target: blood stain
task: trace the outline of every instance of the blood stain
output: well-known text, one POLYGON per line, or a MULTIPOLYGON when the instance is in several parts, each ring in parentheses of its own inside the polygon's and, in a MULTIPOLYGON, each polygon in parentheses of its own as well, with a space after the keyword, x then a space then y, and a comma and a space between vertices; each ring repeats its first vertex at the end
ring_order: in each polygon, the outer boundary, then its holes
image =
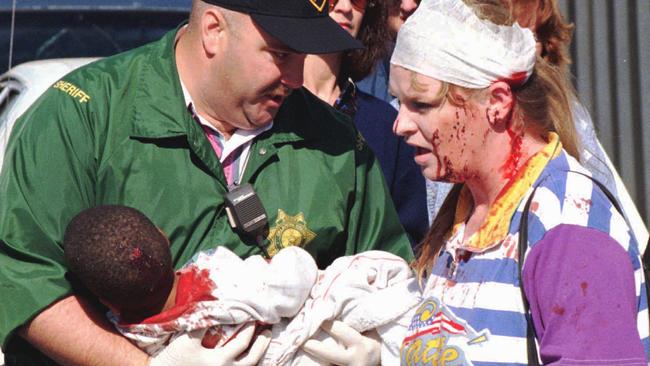
POLYGON ((136 247, 137 248, 134 248, 130 256, 130 260, 133 261, 138 259, 142 256, 142 252, 140 248, 136 247))

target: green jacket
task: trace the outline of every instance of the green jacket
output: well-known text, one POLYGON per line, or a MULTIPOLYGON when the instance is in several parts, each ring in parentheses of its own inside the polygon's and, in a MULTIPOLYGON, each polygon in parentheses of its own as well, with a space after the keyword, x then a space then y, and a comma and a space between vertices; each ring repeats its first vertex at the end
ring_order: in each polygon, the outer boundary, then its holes
MULTIPOLYGON (((67 278, 61 241, 67 224, 74 215, 86 208, 102 204, 121 204, 139 209, 169 236, 174 263, 178 268, 199 251, 223 244, 243 257, 260 253, 248 240, 237 235, 228 224, 223 197, 227 190, 222 168, 201 128, 187 112, 174 60, 174 30, 160 40, 129 52, 96 62, 73 72, 52 86, 17 122, 8 149, 0 180, 0 337, 8 363, 38 364, 12 345, 12 332, 54 301, 72 293, 67 278)), ((379 165, 349 119, 304 90, 293 91, 275 118, 273 127, 255 139, 243 179, 254 186, 269 216, 268 251, 273 252, 286 245, 301 245, 315 257, 321 268, 337 257, 373 249, 387 250, 410 260, 412 252, 385 187, 379 165)))

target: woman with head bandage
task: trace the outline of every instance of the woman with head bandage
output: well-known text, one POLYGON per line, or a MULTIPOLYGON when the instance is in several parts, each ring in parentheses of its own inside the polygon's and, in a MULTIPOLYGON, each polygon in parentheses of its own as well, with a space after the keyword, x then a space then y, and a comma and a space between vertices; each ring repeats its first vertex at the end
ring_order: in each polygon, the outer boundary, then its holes
MULTIPOLYGON (((536 41, 531 31, 511 22, 508 8, 500 0, 424 0, 400 30, 391 62, 390 88, 401 104, 393 130, 416 149, 414 158, 427 179, 455 183, 420 247, 414 267, 422 280, 422 302, 414 308, 405 328, 400 353, 401 365, 520 365, 533 364, 648 365, 646 352, 650 349, 646 288, 637 242, 614 203, 578 162, 578 148, 570 107, 570 88, 562 71, 536 56, 536 41)), ((376 358, 351 356, 372 350, 370 338, 348 330, 331 334, 348 349, 329 353, 341 355, 335 364, 370 365, 376 358)))
POLYGON ((415 159, 428 179, 456 183, 421 246, 415 266, 424 283, 423 303, 415 312, 401 348, 403 365, 425 365, 435 360, 465 364, 528 364, 537 362, 537 353, 542 363, 619 364, 647 365, 648 317, 644 280, 637 242, 611 200, 578 162, 578 148, 570 107, 570 87, 560 70, 536 56, 536 41, 531 31, 510 23, 508 9, 487 0, 425 0, 401 28, 391 62, 390 90, 401 102, 393 130, 416 149, 415 159))

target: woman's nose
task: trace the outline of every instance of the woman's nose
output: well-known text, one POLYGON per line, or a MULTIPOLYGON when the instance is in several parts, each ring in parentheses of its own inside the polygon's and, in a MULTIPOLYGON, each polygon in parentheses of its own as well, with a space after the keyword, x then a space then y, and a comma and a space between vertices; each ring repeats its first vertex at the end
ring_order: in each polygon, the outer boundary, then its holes
POLYGON ((401 113, 399 113, 393 124, 393 134, 404 137, 412 134, 415 132, 414 125, 409 119, 401 113))

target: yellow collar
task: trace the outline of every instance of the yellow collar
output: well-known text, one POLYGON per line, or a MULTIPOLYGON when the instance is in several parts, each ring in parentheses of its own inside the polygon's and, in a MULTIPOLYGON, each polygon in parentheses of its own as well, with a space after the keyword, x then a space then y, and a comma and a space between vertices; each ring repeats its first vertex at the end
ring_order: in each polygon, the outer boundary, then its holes
MULTIPOLYGON (((562 148, 558 135, 554 133, 549 133, 547 146, 532 156, 517 173, 502 189, 494 203, 490 206, 487 218, 476 233, 471 236, 461 247, 465 250, 480 253, 496 246, 504 239, 508 233, 511 218, 526 193, 539 176, 549 161, 558 156, 562 148)), ((465 184, 462 189, 457 203, 454 222, 451 234, 452 238, 465 223, 473 207, 473 201, 471 193, 465 184)))

